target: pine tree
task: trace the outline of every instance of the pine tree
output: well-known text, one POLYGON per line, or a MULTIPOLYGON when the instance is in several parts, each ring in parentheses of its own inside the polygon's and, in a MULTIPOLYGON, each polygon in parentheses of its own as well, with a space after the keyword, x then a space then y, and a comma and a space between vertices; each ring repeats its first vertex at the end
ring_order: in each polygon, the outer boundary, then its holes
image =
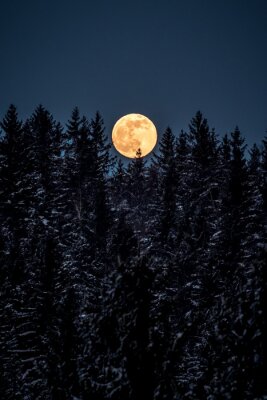
POLYGON ((216 137, 214 131, 210 131, 210 129, 206 118, 204 118, 202 114, 199 110, 191 121, 189 128, 190 132, 190 136, 192 143, 192 153, 193 157, 198 165, 199 165, 204 169, 212 164, 216 158, 217 153, 216 144, 216 137))
POLYGON ((111 221, 111 216, 109 208, 107 190, 106 177, 113 160, 111 159, 109 154, 110 146, 107 142, 107 138, 104 132, 103 120, 99 112, 97 112, 94 119, 92 119, 90 125, 92 140, 93 155, 92 164, 93 183, 95 211, 95 232, 97 240, 96 246, 103 251, 105 247, 107 238, 107 233, 110 227, 111 221))
POLYGON ((16 376, 18 361, 14 353, 12 353, 16 347, 16 342, 15 331, 13 321, 17 311, 16 302, 20 300, 19 289, 17 294, 13 287, 19 287, 25 276, 25 262, 23 259, 23 243, 26 211, 23 196, 21 195, 23 176, 23 166, 24 152, 22 122, 19 121, 17 111, 15 106, 11 105, 1 123, 2 130, 0 137, 0 250, 0 262, 1 266, 0 277, 1 286, 0 301, 0 315, 1 319, 0 338, 0 345, 1 349, 0 353, 1 371, 0 390, 3 396, 8 399, 11 398, 13 393, 21 393, 20 384, 16 376))
POLYGON ((173 241, 176 224, 176 202, 177 180, 177 174, 175 156, 175 138, 169 126, 165 131, 159 145, 159 155, 154 155, 154 165, 157 166, 160 176, 158 191, 159 200, 158 204, 159 208, 159 218, 158 225, 160 242, 167 247, 172 245, 173 241))
POLYGON ((50 213, 54 206, 56 182, 53 170, 55 158, 59 152, 58 145, 59 125, 56 125, 50 113, 40 105, 33 115, 24 125, 22 130, 23 136, 21 143, 22 163, 16 160, 17 164, 21 169, 19 182, 20 186, 20 205, 24 211, 23 220, 17 225, 24 230, 17 247, 16 252, 23 275, 17 285, 12 287, 10 302, 13 307, 9 316, 10 321, 13 326, 13 340, 7 340, 9 350, 12 355, 11 360, 13 369, 16 374, 16 381, 19 387, 19 391, 23 397, 48 398, 50 391, 48 380, 48 364, 46 354, 46 343, 48 334, 46 327, 42 325, 42 315, 39 311, 44 309, 46 303, 52 295, 43 290, 45 277, 50 266, 45 261, 46 248, 45 244, 48 236, 57 236, 57 223, 50 213), (36 382, 33 386, 31 382, 36 382))
POLYGON ((219 188, 219 178, 220 174, 217 139, 214 131, 210 129, 206 120, 199 111, 189 124, 188 144, 187 155, 185 160, 183 174, 180 178, 181 188, 178 193, 180 218, 179 223, 180 232, 177 236, 178 251, 176 258, 176 263, 178 267, 180 284, 176 301, 180 306, 180 312, 185 314, 186 318, 182 319, 181 315, 182 325, 180 329, 186 333, 188 343, 182 351, 181 362, 176 366, 180 371, 180 377, 179 382, 182 392, 187 393, 190 398, 201 398, 205 395, 199 391, 196 382, 200 382, 206 368, 206 361, 203 353, 204 345, 208 338, 209 331, 206 319, 206 309, 212 306, 216 292, 216 281, 214 281, 215 269, 214 250, 212 244, 213 237, 219 230, 218 222, 219 188), (187 346, 190 346, 190 353, 187 346))
MULTIPOLYGON (((179 136, 176 140, 175 147, 175 154, 177 177, 177 189, 176 204, 177 210, 176 214, 177 224, 177 229, 176 238, 177 246, 182 250, 181 255, 185 246, 187 246, 186 241, 189 234, 188 229, 190 225, 189 223, 190 217, 190 209, 188 205, 190 204, 190 192, 188 184, 189 182, 190 184, 189 175, 191 172, 191 149, 189 144, 188 135, 182 131, 179 136)), ((180 257, 179 263, 182 265, 182 257, 180 257)))
POLYGON ((22 122, 19 121, 17 111, 14 105, 11 105, 8 110, 1 124, 3 131, 0 144, 0 189, 1 235, 2 246, 4 250, 2 254, 2 270, 4 273, 3 278, 11 275, 15 281, 21 277, 22 271, 19 261, 19 248, 25 226, 24 219, 26 217, 24 200, 21 193, 22 189, 24 167, 23 162, 25 155, 25 150, 23 144, 23 137, 22 122), (3 269, 6 267, 8 269, 4 272, 3 269))

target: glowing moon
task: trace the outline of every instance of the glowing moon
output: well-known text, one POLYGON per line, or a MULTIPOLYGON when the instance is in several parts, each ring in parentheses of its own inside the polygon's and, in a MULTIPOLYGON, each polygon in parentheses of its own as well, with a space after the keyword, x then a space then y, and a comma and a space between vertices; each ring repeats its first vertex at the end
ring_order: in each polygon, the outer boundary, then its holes
POLYGON ((156 144, 157 140, 157 132, 155 126, 150 119, 143 115, 139 114, 132 113, 124 116, 117 121, 113 128, 112 135, 112 140, 115 147, 118 152, 127 157, 131 158, 135 158, 139 148, 141 151, 141 156, 143 157, 150 153, 153 149, 156 144))

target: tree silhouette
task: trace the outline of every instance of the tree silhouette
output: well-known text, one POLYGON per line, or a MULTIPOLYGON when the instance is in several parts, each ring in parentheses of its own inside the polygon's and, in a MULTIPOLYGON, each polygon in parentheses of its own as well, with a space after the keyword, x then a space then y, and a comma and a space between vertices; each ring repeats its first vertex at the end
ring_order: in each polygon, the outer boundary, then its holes
POLYGON ((267 396, 266 375, 267 294, 265 261, 267 140, 248 148, 238 128, 221 138, 209 126, 207 119, 198 111, 191 120, 188 129, 176 136, 169 126, 162 134, 158 150, 151 159, 145 160, 139 148, 133 161, 112 157, 102 117, 98 112, 91 118, 80 115, 78 107, 74 108, 66 127, 57 122, 49 111, 40 104, 26 121, 20 121, 16 108, 11 104, 0 124, 0 358, 0 393, 2 399, 55 400, 83 400, 126 399, 169 400, 262 399, 267 396))

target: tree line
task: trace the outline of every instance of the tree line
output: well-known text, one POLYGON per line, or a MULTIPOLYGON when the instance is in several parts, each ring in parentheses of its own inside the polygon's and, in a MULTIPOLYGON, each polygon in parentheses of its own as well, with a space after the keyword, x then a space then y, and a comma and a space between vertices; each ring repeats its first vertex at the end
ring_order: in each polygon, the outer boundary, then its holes
POLYGON ((103 118, 97 112, 92 119, 80 115, 78 107, 74 109, 65 128, 42 106, 38 106, 28 120, 20 121, 15 105, 11 105, 1 122, 0 151, 0 395, 4 400, 141 400, 219 400, 229 399, 258 400, 267 398, 266 372, 267 368, 266 325, 267 302, 266 271, 267 139, 248 149, 239 128, 220 139, 200 111, 193 117, 186 132, 175 135, 169 127, 163 133, 158 150, 147 163, 140 153, 127 165, 111 155, 111 145, 105 133, 103 118))

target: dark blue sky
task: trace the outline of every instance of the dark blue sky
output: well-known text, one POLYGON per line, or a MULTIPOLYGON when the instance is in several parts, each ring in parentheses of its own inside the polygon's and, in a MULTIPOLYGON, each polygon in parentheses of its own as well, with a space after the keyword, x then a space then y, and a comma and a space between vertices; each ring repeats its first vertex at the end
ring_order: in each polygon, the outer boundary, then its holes
POLYGON ((60 120, 64 122, 69 118, 73 106, 78 105, 87 116, 92 116, 97 109, 104 117, 108 134, 117 119, 124 114, 134 112, 145 114, 153 120, 160 132, 169 124, 175 133, 187 128, 188 122, 199 108, 219 134, 231 131, 237 124, 250 143, 261 140, 266 133, 267 125, 267 0, 97 0, 2 0, 0 7, 0 116, 2 116, 11 102, 16 104, 22 118, 27 117, 40 102, 44 105, 60 120))

